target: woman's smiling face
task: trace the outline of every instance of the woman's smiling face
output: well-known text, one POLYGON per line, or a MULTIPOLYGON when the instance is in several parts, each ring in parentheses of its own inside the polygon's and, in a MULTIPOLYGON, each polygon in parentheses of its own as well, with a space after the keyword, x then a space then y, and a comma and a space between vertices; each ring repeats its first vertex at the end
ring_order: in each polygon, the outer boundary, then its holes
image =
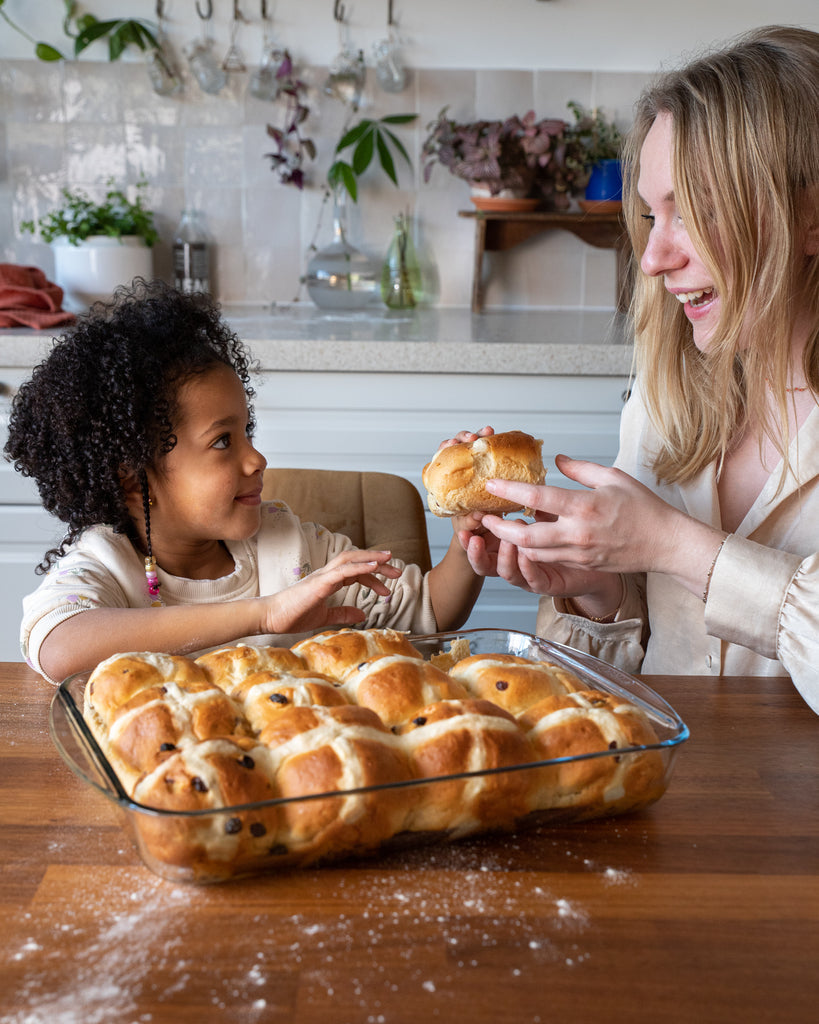
POLYGON ((244 387, 236 374, 229 366, 218 364, 182 383, 177 398, 177 415, 174 428, 177 444, 158 464, 158 469, 148 475, 154 504, 151 520, 153 529, 164 546, 190 545, 217 540, 244 540, 255 534, 259 527, 262 481, 266 460, 253 446, 248 430, 250 419, 244 387))
POLYGON ((694 343, 702 351, 706 350, 720 317, 720 298, 711 276, 688 234, 677 207, 673 176, 673 125, 671 115, 662 111, 655 120, 641 148, 638 192, 648 207, 651 229, 646 247, 641 259, 641 268, 646 275, 655 277, 662 276, 666 289, 682 303, 685 314, 692 326, 694 343))

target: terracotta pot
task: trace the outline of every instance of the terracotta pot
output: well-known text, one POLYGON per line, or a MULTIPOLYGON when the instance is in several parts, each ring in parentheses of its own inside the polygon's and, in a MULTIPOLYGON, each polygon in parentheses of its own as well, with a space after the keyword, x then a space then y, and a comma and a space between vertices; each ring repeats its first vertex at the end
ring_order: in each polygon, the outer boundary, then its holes
POLYGON ((540 200, 516 193, 512 190, 505 189, 496 195, 491 195, 488 189, 477 187, 472 187, 470 199, 477 209, 488 211, 507 212, 522 212, 535 210, 540 204, 540 200))

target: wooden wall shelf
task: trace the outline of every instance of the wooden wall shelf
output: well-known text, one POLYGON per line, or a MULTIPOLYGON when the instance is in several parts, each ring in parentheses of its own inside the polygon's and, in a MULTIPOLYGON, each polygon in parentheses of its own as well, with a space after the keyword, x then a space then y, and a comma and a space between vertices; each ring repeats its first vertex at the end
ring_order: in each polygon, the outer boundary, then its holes
POLYGON ((594 212, 561 212, 545 211, 523 212, 506 212, 475 210, 463 210, 457 215, 475 220, 475 245, 471 308, 474 313, 483 312, 485 296, 485 282, 483 276, 483 257, 485 252, 497 252, 509 249, 545 231, 554 230, 568 231, 592 247, 616 250, 617 270, 617 308, 621 311, 628 309, 631 293, 630 267, 631 247, 620 211, 594 212))

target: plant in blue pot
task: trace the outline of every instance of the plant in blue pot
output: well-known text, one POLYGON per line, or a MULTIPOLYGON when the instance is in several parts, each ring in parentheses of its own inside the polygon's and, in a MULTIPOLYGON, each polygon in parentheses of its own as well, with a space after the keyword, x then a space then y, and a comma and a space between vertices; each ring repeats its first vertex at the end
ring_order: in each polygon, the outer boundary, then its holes
POLYGON ((580 203, 583 209, 611 209, 622 201, 622 181, 620 159, 623 136, 619 128, 597 108, 589 111, 572 100, 568 105, 575 118, 575 123, 568 129, 568 133, 582 152, 588 175, 584 196, 580 203))

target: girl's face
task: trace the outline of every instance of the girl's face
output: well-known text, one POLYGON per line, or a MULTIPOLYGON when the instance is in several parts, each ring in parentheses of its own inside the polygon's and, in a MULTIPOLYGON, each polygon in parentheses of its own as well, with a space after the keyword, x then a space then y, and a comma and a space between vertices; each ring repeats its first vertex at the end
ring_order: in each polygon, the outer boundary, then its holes
POLYGON ((260 524, 262 476, 267 460, 254 448, 248 433, 249 414, 242 382, 230 367, 219 364, 191 378, 182 385, 177 396, 178 414, 174 429, 177 442, 173 450, 161 459, 158 470, 148 474, 153 503, 151 522, 158 544, 183 548, 217 540, 244 540, 255 534, 260 524))
POLYGON ((682 303, 685 314, 692 326, 694 343, 702 352, 707 349, 720 316, 720 296, 716 291, 710 274, 692 242, 677 209, 672 171, 672 117, 661 111, 648 133, 641 149, 638 192, 648 207, 651 229, 647 245, 641 259, 641 268, 647 276, 663 276, 666 289, 682 303))

